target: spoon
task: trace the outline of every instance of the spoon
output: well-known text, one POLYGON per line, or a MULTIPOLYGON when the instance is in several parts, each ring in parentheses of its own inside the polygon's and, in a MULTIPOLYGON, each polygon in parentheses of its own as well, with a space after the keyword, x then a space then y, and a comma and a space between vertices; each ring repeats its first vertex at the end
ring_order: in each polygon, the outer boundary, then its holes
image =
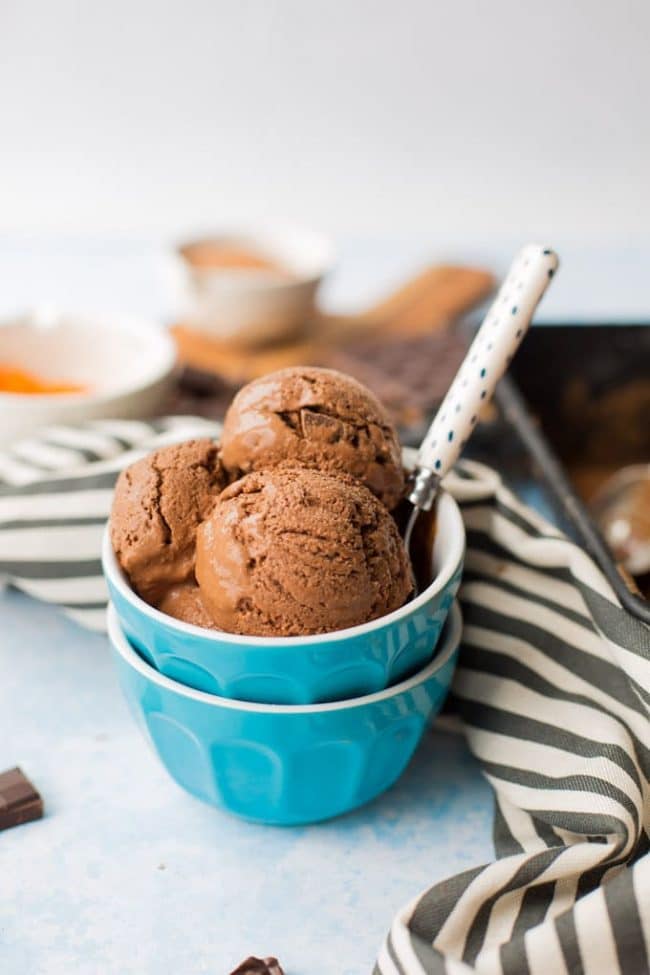
POLYGON ((405 546, 410 557, 413 529, 419 514, 432 508, 441 480, 452 468, 475 428, 481 409, 491 398, 499 381, 506 371, 530 324, 535 310, 559 264, 557 254, 549 248, 530 243, 519 252, 467 353, 420 446, 408 499, 413 505, 404 535, 405 546))

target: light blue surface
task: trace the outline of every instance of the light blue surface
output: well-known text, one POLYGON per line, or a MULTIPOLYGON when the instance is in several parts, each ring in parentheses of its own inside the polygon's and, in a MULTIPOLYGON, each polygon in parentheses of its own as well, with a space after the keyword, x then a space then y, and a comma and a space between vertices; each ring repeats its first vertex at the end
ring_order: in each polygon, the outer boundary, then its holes
POLYGON ((47 818, 0 834, 0 971, 5 975, 224 975, 249 952, 278 954, 288 975, 362 975, 370 972, 375 954, 395 911, 427 885, 491 858, 491 795, 461 738, 440 730, 428 731, 407 772, 394 788, 357 812, 322 825, 284 829, 251 825, 196 801, 179 789, 153 758, 126 709, 114 676, 107 639, 86 633, 50 609, 15 593, 0 594, 0 706, 3 717, 0 739, 0 769, 20 764, 43 792, 47 818))
POLYGON ((461 514, 452 496, 442 492, 438 500, 436 541, 431 557, 433 582, 412 601, 383 618, 364 625, 320 635, 288 638, 246 637, 202 629, 181 622, 153 609, 134 593, 117 563, 107 531, 103 545, 103 567, 114 606, 127 637, 154 668, 172 679, 211 694, 254 702, 281 704, 307 704, 348 699, 380 691, 422 668, 431 657, 459 586, 465 547, 465 534, 461 514))
POLYGON ((374 799, 392 785, 407 767, 431 717, 439 712, 448 693, 456 663, 462 622, 457 605, 451 612, 436 658, 409 680, 380 693, 337 703, 290 706, 242 702, 191 689, 160 674, 135 651, 126 638, 113 606, 108 613, 108 629, 120 682, 134 718, 172 778, 192 795, 251 821, 276 825, 295 825, 319 822, 351 811, 374 799))

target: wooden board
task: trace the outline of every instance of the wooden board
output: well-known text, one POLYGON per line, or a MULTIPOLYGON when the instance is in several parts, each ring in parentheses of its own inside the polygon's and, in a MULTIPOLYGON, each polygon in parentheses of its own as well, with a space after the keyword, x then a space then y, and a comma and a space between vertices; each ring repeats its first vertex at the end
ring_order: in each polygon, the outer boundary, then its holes
POLYGON ((302 335, 293 341, 271 346, 248 348, 218 341, 181 323, 173 326, 172 330, 182 363, 218 374, 236 385, 276 369, 299 364, 327 364, 332 350, 365 336, 410 338, 445 328, 486 299, 494 289, 494 278, 484 270, 462 267, 436 265, 425 269, 375 306, 359 314, 350 316, 318 314, 306 324, 302 335))

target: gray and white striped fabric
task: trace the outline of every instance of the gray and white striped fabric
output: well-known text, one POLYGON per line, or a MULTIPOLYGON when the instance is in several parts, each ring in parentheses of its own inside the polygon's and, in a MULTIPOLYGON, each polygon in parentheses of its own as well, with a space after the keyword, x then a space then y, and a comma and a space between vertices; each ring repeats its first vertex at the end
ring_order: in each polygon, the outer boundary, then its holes
POLYGON ((56 604, 79 623, 92 629, 104 630, 108 595, 101 569, 100 555, 102 533, 110 511, 114 483, 120 470, 147 453, 166 444, 197 437, 220 436, 220 425, 197 417, 165 417, 152 422, 126 421, 98 421, 79 427, 50 427, 37 438, 26 440, 0 454, 0 579, 8 582, 39 599, 56 604))
POLYGON ((650 773, 650 630, 621 610, 608 585, 586 554, 519 502, 483 467, 464 465, 464 482, 449 485, 461 502, 468 534, 467 568, 461 593, 465 624, 462 653, 453 692, 468 742, 496 793, 494 839, 498 861, 436 885, 404 908, 394 921, 375 967, 381 975, 479 972, 488 975, 578 975, 640 975, 650 970, 650 879, 648 778, 650 773))
MULTIPOLYGON (((466 462, 445 483, 461 504, 468 533, 466 572, 461 597, 465 621, 463 648, 453 696, 469 742, 496 794, 494 838, 498 860, 436 885, 406 906, 394 920, 375 966, 376 975, 430 975, 438 973, 633 975, 650 971, 650 866, 648 781, 650 774, 650 630, 622 611, 603 577, 584 552, 512 496, 491 469, 466 462)), ((170 417, 151 423, 97 422, 78 429, 54 428, 0 456, 0 576, 34 596, 55 603, 87 627, 103 628, 106 592, 100 572, 99 545, 117 472, 133 459, 163 444, 192 437, 219 434, 219 425, 193 417, 170 417)))

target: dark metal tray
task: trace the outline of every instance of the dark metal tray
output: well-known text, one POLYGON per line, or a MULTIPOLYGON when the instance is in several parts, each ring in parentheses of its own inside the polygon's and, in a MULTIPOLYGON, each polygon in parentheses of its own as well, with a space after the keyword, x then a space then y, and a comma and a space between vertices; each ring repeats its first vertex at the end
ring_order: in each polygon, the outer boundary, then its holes
MULTIPOLYGON (((624 608, 641 621, 650 624, 650 602, 629 589, 603 537, 595 525, 568 472, 577 462, 596 469, 650 461, 650 325, 535 326, 525 341, 509 375, 500 384, 495 398, 501 413, 501 422, 514 431, 532 466, 519 453, 513 444, 502 465, 514 488, 533 473, 542 491, 540 506, 550 508, 551 517, 584 546, 606 576, 624 608)), ((507 438, 500 432, 501 451, 507 438)))

